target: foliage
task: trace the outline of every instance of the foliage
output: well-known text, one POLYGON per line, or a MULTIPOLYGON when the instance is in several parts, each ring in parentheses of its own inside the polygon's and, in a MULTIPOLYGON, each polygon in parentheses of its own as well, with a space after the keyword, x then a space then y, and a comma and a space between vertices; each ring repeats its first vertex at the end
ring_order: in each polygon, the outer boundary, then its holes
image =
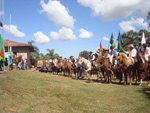
MULTIPOLYGON (((122 44, 122 48, 124 48, 124 50, 129 50, 129 49, 128 45, 131 44, 135 45, 133 46, 137 48, 138 48, 142 46, 141 43, 142 35, 144 31, 146 39, 148 37, 150 37, 150 32, 146 31, 148 30, 141 29, 139 32, 131 30, 126 33, 121 34, 122 38, 124 42, 124 44, 122 44)), ((150 38, 148 38, 147 41, 147 43, 150 42, 150 38)))
POLYGON ((88 59, 89 53, 89 52, 85 50, 80 52, 80 56, 85 58, 88 59))
POLYGON ((148 25, 150 28, 150 20, 149 22, 150 18, 150 10, 147 15, 147 20, 149 21, 148 25))

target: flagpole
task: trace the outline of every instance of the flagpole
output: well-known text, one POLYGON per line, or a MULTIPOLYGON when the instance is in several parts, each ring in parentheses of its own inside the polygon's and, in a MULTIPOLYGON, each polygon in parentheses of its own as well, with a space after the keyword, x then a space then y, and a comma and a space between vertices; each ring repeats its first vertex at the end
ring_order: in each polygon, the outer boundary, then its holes
MULTIPOLYGON (((11 19, 11 14, 10 12, 10 17, 9 28, 9 32, 8 36, 9 34, 8 39, 8 52, 10 55, 9 46, 10 35, 10 31, 11 19)), ((9 69, 9 55, 8 57, 8 71, 9 69)))

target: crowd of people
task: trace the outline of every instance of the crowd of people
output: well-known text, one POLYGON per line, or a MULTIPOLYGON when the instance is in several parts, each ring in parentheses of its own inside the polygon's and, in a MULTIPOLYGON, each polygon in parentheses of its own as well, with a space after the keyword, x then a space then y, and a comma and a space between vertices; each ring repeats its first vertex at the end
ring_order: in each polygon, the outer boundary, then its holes
MULTIPOLYGON (((117 53, 114 49, 112 45, 110 48, 110 52, 109 49, 105 48, 103 53, 102 56, 108 58, 109 58, 109 59, 112 65, 113 64, 114 65, 117 54, 117 53)), ((130 47, 129 51, 126 51, 122 48, 120 52, 126 54, 130 59, 132 57, 134 60, 134 62, 137 62, 137 58, 136 60, 137 56, 137 50, 134 46, 133 44, 129 44, 129 49, 130 47)), ((150 47, 148 47, 148 46, 145 42, 140 49, 140 50, 146 61, 150 62, 150 47)), ((92 52, 89 52, 89 55, 88 60, 91 61, 91 64, 94 65, 95 57, 96 54, 92 54, 92 52)))
POLYGON ((27 59, 20 59, 18 65, 19 69, 26 70, 24 69, 28 69, 28 63, 27 59))

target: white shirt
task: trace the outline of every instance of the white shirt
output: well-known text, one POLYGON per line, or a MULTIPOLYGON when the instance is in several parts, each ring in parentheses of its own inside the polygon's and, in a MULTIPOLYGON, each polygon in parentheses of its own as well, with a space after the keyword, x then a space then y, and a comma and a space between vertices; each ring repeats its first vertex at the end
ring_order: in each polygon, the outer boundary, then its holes
MULTIPOLYGON (((145 56, 150 56, 150 47, 146 47, 145 54, 145 56)), ((144 49, 143 47, 142 50, 142 54, 144 50, 144 49)))
POLYGON ((49 63, 52 63, 52 59, 49 59, 49 63))
POLYGON ((112 57, 116 56, 116 52, 117 51, 113 50, 109 53, 110 55, 110 57, 112 57))
POLYGON ((57 59, 55 59, 54 58, 53 63, 57 63, 57 59))
POLYGON ((131 57, 136 57, 137 54, 137 50, 136 49, 132 49, 132 52, 130 53, 130 50, 128 52, 126 52, 126 54, 129 54, 129 56, 131 56, 131 57), (130 55, 131 54, 131 55, 130 55))
POLYGON ((95 60, 95 56, 94 54, 92 60, 91 58, 92 61, 95 60))

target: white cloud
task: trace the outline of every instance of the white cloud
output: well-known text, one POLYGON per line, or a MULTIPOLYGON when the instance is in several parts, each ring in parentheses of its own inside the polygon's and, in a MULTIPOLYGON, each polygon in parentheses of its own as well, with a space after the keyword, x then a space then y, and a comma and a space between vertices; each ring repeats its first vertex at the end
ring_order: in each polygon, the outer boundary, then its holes
POLYGON ((54 0, 49 0, 49 2, 47 4, 43 1, 45 0, 41 0, 41 1, 40 3, 43 9, 42 8, 41 12, 45 12, 50 20, 54 21, 56 25, 63 27, 67 27, 73 29, 74 27, 74 23, 75 19, 71 16, 69 14, 68 9, 59 2, 60 1, 54 0))
POLYGON ((105 41, 109 41, 110 40, 106 37, 103 37, 104 42, 105 41))
POLYGON ((141 27, 147 30, 148 30, 148 25, 145 21, 144 23, 144 18, 136 18, 138 19, 131 18, 131 20, 127 21, 123 21, 120 23, 119 24, 119 25, 122 29, 124 32, 130 31, 131 30, 136 31, 136 28, 134 27, 141 27))
POLYGON ((97 16, 102 16, 100 17, 104 20, 116 20, 121 18, 125 18, 134 14, 144 17, 146 17, 147 13, 148 13, 150 4, 150 0, 77 0, 79 4, 85 6, 83 7, 88 7, 92 9, 92 15, 97 16))
POLYGON ((79 38, 90 39, 93 35, 93 33, 88 31, 84 29, 81 29, 79 30, 80 32, 79 38))
POLYGON ((4 30, 11 36, 15 38, 21 38, 25 37, 25 33, 19 31, 17 27, 18 26, 12 25, 4 25, 4 30))
POLYGON ((51 42, 51 40, 45 35, 41 32, 40 31, 35 33, 34 34, 35 42, 42 44, 47 44, 51 42))
POLYGON ((57 32, 50 32, 50 35, 53 39, 61 41, 67 41, 76 40, 76 37, 73 32, 72 29, 64 27, 63 27, 57 32))

